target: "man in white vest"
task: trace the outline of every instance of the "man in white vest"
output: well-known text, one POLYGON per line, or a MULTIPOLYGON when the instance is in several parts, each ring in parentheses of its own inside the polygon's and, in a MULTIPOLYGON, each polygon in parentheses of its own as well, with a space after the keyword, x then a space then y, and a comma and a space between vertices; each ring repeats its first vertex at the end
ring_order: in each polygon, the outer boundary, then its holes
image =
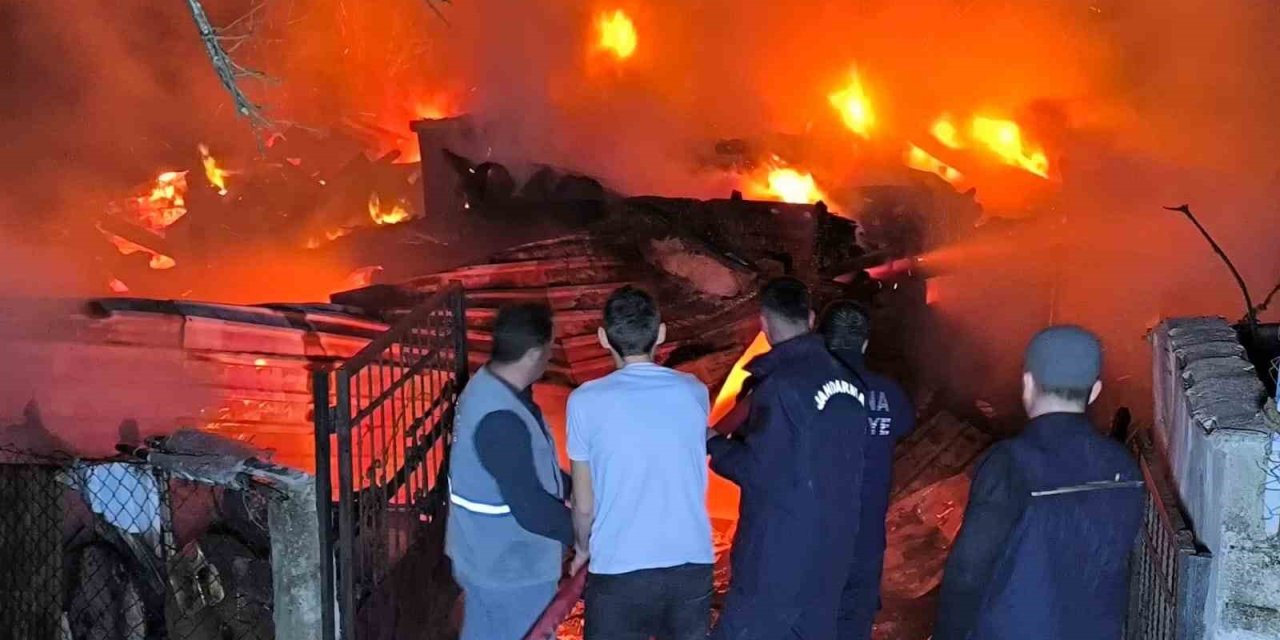
POLYGON ((474 375, 459 398, 449 465, 450 503, 446 545, 456 579, 464 593, 464 617, 460 640, 521 640, 555 595, 566 547, 574 543, 571 517, 567 502, 570 481, 557 462, 556 446, 531 393, 533 383, 544 375, 551 352, 552 321, 550 308, 540 304, 520 304, 501 309, 495 322, 490 361, 474 375))

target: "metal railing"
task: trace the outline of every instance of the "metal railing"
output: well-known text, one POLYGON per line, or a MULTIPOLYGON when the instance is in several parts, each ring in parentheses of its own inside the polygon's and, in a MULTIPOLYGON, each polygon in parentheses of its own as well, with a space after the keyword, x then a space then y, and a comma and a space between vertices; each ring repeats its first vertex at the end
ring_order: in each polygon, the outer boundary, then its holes
MULTIPOLYGON (((335 370, 315 372, 313 383, 316 406, 316 469, 323 557, 335 562, 321 593, 327 601, 337 600, 337 634, 345 640, 388 637, 388 621, 369 606, 378 590, 415 543, 443 527, 447 494, 447 462, 456 400, 468 376, 464 292, 457 282, 448 284, 335 370)), ((326 631, 336 627, 331 619, 324 620, 326 631)), ((332 617, 332 609, 325 607, 325 617, 332 617)))
POLYGON ((1131 559, 1129 609, 1126 627, 1126 640, 1194 640, 1204 637, 1204 609, 1207 592, 1211 555, 1197 547, 1193 530, 1182 514, 1176 494, 1168 475, 1167 467, 1146 431, 1135 434, 1133 445, 1138 456, 1147 489, 1143 525, 1131 559))

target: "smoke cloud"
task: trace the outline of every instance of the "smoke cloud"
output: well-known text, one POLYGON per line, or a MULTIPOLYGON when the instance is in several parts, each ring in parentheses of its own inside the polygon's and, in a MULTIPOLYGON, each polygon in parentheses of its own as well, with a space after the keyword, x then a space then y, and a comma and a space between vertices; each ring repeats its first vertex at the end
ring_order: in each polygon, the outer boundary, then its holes
MULTIPOLYGON (((246 86, 277 118, 320 129, 372 122, 396 136, 414 116, 466 111, 491 127, 492 156, 515 165, 540 161, 596 175, 621 192, 723 197, 731 186, 722 174, 700 170, 694 158, 723 137, 805 136, 811 144, 805 162, 831 192, 872 179, 870 167, 924 136, 939 113, 981 113, 1017 119, 1050 153, 1055 176, 1030 240, 971 259, 958 252, 957 274, 943 282, 938 311, 970 331, 980 359, 1003 363, 991 386, 1012 388, 1019 352, 1030 332, 1049 321, 1077 321, 1101 331, 1108 346, 1109 375, 1134 403, 1148 375, 1143 330, 1161 316, 1196 313, 1243 316, 1243 304, 1225 272, 1189 225, 1160 206, 1190 203, 1260 294, 1280 277, 1274 239, 1280 183, 1276 34, 1280 16, 1268 3, 1119 1, 1019 3, 990 0, 741 2, 459 0, 442 8, 447 24, 422 0, 366 2, 272 0, 263 14, 257 38, 236 54, 280 82, 246 86), (826 99, 857 65, 880 122, 872 142, 860 142, 844 129, 826 99), (596 16, 620 7, 633 17, 639 40, 635 55, 621 64, 594 49, 596 16)), ((83 230, 107 201, 179 162, 189 167, 196 143, 205 141, 236 159, 254 153, 254 140, 217 84, 183 4, 117 0, 0 1, 0 51, 10 63, 0 128, 7 140, 0 153, 14 180, 0 197, 0 220, 25 241, 38 238, 71 262, 101 239, 83 230)), ((208 7, 216 24, 227 24, 254 5, 248 0, 208 7)), ((2 265, 12 272, 26 260, 7 252, 2 265)), ((996 194, 979 188, 979 199, 994 203, 996 194)))

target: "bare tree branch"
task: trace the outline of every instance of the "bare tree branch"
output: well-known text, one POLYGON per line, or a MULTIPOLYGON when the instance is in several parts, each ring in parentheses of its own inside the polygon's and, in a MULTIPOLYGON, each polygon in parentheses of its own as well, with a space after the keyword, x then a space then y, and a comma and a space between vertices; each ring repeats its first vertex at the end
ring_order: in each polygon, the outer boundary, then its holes
POLYGON ((1251 339, 1256 337, 1257 325, 1255 308, 1247 284, 1234 264, 1192 212, 1189 205, 1184 204, 1176 207, 1164 207, 1165 210, 1179 212, 1183 214, 1197 229, 1222 261, 1226 265, 1241 291, 1245 301, 1246 315, 1245 319, 1249 329, 1251 339))
POLYGON ((437 16, 437 17, 447 25, 451 25, 439 6, 441 4, 451 4, 451 0, 424 0, 428 6, 437 16))
POLYGON ((1280 283, 1277 284, 1267 295, 1263 301, 1253 308, 1255 316, 1258 315, 1267 310, 1270 304, 1277 294, 1280 294, 1280 283))
POLYGON ((200 0, 186 0, 198 29, 200 37, 220 82, 232 97, 237 113, 248 119, 255 130, 273 130, 277 124, 265 116, 261 106, 249 98, 237 82, 244 78, 267 80, 267 76, 263 73, 248 69, 236 62, 222 45, 223 41, 232 41, 240 44, 250 36, 255 25, 254 16, 262 10, 266 3, 258 3, 247 13, 231 23, 232 27, 246 21, 249 25, 249 32, 240 36, 228 35, 212 26, 200 0))

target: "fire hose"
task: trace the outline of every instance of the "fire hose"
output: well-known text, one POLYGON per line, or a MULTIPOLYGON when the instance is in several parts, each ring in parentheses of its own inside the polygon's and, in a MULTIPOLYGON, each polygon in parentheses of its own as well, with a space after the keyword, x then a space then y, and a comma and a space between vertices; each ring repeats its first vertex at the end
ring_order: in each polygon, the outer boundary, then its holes
POLYGON ((544 611, 527 635, 524 640, 554 640, 557 630, 572 611, 584 592, 588 570, 584 567, 562 583, 551 603, 544 611))

